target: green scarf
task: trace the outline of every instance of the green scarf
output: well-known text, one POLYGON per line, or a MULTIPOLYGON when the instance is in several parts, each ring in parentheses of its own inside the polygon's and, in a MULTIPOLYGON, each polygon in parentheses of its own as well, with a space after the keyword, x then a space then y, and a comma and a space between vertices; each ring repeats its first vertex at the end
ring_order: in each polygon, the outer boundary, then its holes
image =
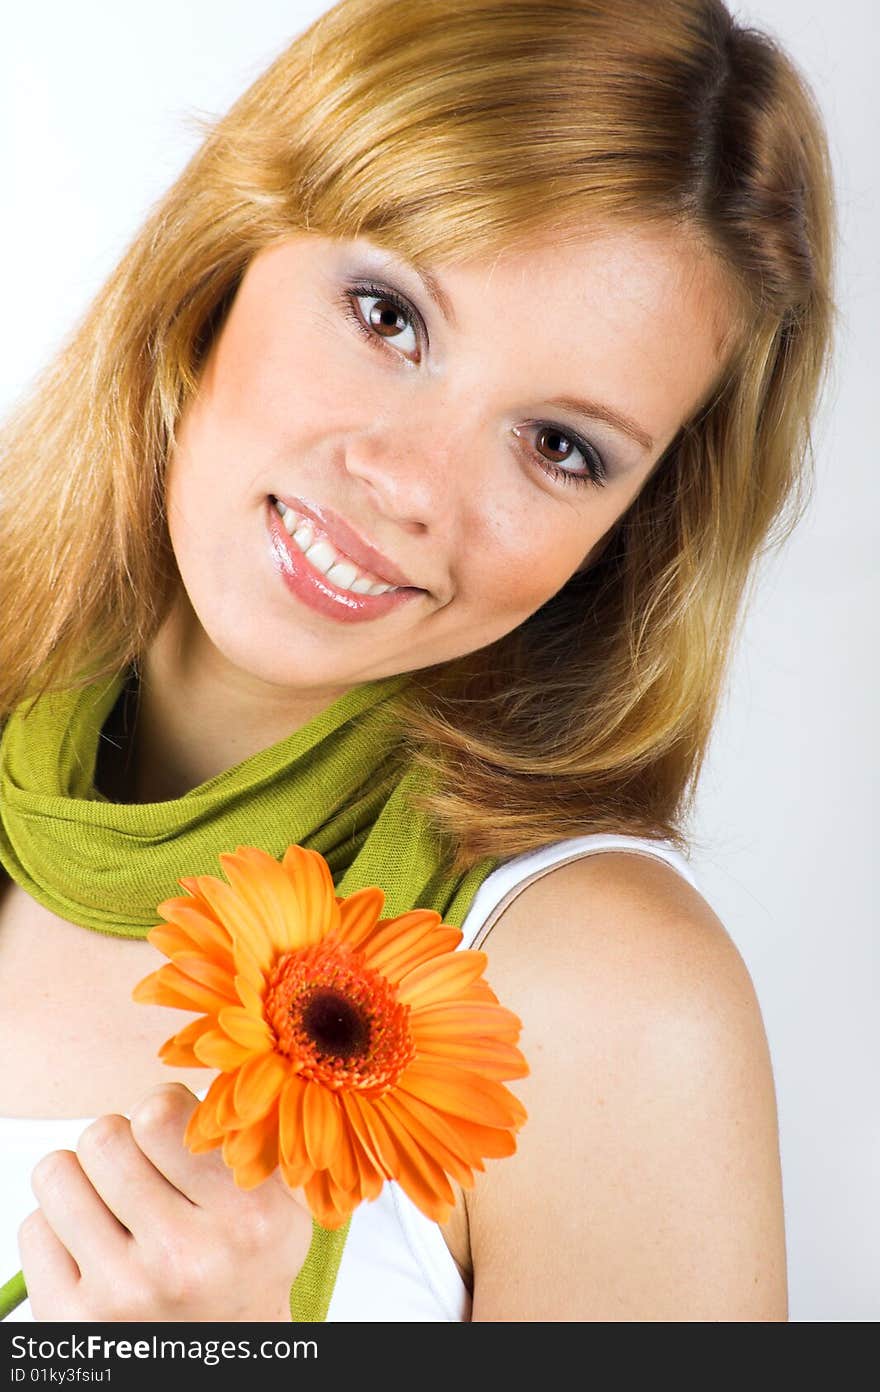
MULTIPOLYGON (((326 858, 339 896, 376 884, 385 892, 384 918, 416 908, 433 908, 446 924, 461 927, 477 889, 499 861, 488 856, 457 878, 445 869, 427 818, 408 804, 409 793, 427 786, 395 756, 395 736, 387 701, 408 679, 405 673, 355 687, 295 732, 174 800, 141 804, 113 803, 94 787, 99 737, 131 675, 127 670, 77 691, 49 694, 19 704, 0 734, 0 864, 33 898, 66 920, 108 934, 142 939, 158 921, 157 903, 181 893, 178 877, 221 873, 218 855, 241 844, 256 845, 279 859, 293 842, 315 850, 326 858)), ((291 1318, 300 1321, 325 1320, 349 1224, 332 1233, 315 1224, 309 1254, 291 1290, 291 1318)))

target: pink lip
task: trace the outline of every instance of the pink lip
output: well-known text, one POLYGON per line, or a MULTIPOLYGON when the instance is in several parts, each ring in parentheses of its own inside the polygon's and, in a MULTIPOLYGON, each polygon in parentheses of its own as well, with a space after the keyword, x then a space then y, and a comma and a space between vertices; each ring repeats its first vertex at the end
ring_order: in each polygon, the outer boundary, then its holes
POLYGON ((328 507, 314 502, 308 503, 301 498, 276 495, 277 499, 296 512, 311 518, 337 548, 342 551, 361 568, 371 571, 383 581, 400 587, 412 587, 413 583, 393 562, 376 548, 371 545, 342 518, 328 507))
POLYGON ((322 615, 344 622, 360 622, 380 617, 423 594, 423 590, 415 588, 400 588, 381 595, 371 596, 335 588, 317 568, 312 565, 290 536, 271 499, 266 500, 266 515, 272 560, 288 589, 301 601, 322 615))

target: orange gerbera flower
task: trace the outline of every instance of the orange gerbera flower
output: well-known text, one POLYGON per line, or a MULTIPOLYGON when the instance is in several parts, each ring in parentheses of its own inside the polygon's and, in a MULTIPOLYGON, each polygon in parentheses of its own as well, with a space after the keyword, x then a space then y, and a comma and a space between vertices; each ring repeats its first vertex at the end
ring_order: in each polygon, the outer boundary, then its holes
POLYGON ((291 844, 280 862, 258 848, 243 846, 218 858, 230 883, 208 875, 179 880, 189 896, 167 899, 156 910, 167 922, 150 930, 149 941, 172 960, 135 987, 134 1000, 204 1012, 163 1046, 159 1057, 174 1066, 222 1069, 189 1121, 185 1143, 197 1154, 220 1146, 240 1188, 253 1188, 279 1167, 288 1186, 302 1187, 314 1216, 325 1228, 337 1229, 362 1199, 375 1199, 385 1179, 394 1179, 428 1217, 445 1222, 455 1201, 448 1176, 471 1188, 485 1158, 510 1155, 526 1111, 501 1080, 525 1076, 529 1070, 517 1046, 520 1019, 502 1007, 482 976, 487 956, 475 950, 454 951, 463 935, 432 910, 419 909, 381 920, 384 892, 373 886, 338 899, 327 863, 319 853, 291 844))

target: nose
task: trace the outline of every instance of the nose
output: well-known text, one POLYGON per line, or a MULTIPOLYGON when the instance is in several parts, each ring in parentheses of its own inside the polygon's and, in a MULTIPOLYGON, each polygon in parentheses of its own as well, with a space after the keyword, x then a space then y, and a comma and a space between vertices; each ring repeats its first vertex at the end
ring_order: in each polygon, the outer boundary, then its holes
POLYGON ((376 511, 392 520, 401 528, 415 534, 437 529, 438 520, 449 517, 453 482, 448 449, 438 443, 436 436, 426 441, 421 434, 412 435, 399 425, 387 424, 350 438, 345 443, 345 461, 348 474, 360 481, 376 511))

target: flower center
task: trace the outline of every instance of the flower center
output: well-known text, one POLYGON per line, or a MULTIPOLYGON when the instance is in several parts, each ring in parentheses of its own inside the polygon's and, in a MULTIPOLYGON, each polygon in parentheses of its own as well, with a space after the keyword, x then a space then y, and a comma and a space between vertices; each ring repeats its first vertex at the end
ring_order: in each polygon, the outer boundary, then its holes
POLYGON ((360 953, 329 937, 313 946, 284 954, 275 964, 267 984, 264 1014, 276 1036, 276 1049, 294 1063, 303 1078, 337 1089, 345 1087, 380 1092, 393 1086, 416 1054, 409 1028, 409 1007, 398 1002, 395 989, 381 973, 369 967, 360 953))
POLYGON ((367 1054, 370 1040, 370 1022, 346 997, 335 991, 318 990, 302 1011, 303 1028, 319 1052, 325 1055, 341 1057, 346 1059, 367 1054))

